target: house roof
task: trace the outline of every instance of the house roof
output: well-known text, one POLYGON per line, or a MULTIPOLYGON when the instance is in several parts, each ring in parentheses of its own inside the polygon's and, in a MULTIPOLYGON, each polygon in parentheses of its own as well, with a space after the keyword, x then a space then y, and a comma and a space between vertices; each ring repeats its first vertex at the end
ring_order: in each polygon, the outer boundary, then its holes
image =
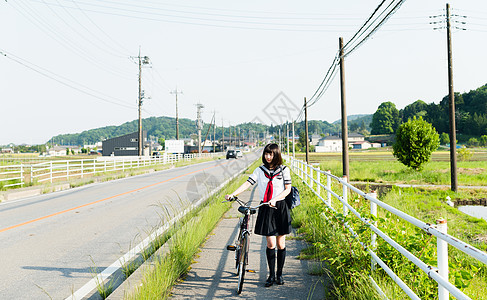
POLYGON ((363 137, 365 136, 361 134, 356 132, 351 132, 353 133, 349 133, 348 136, 351 137, 363 137))
POLYGON ((333 136, 328 136, 324 137, 321 139, 319 140, 342 140, 342 139, 341 137, 333 136))

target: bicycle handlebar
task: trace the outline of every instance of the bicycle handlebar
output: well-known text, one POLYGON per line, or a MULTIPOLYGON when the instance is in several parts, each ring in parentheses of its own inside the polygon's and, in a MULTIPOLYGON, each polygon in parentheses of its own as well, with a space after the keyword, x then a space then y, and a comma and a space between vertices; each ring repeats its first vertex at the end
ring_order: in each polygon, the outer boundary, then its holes
POLYGON ((264 203, 260 203, 260 204, 254 207, 250 206, 243 202, 236 196, 235 196, 229 200, 224 201, 222 202, 227 202, 236 201, 241 205, 247 207, 251 209, 256 209, 262 206, 267 205, 272 208, 274 209, 278 209, 277 208, 276 206, 271 206, 269 202, 264 203))

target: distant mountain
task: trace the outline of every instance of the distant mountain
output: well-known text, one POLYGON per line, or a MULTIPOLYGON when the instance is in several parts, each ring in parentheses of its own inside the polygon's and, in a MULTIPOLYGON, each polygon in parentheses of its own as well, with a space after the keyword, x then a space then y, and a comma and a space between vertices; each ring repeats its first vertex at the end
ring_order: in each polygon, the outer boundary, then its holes
MULTIPOLYGON (((351 131, 355 131, 356 126, 357 127, 361 127, 362 125, 362 121, 365 125, 365 128, 370 132, 371 128, 370 125, 372 121, 373 114, 358 114, 354 115, 349 115, 347 118, 347 124, 349 128, 351 131)), ((334 122, 331 124, 337 125, 341 125, 341 119, 334 122)))
MULTIPOLYGON (((80 133, 70 134, 62 134, 53 137, 47 142, 64 145, 76 145, 93 144, 103 140, 127 134, 132 133, 138 130, 138 120, 134 120, 117 126, 108 126, 84 131, 80 133)), ((148 139, 158 140, 159 138, 170 139, 175 139, 176 135, 176 123, 175 118, 162 116, 164 117, 151 117, 142 120, 142 129, 147 132, 148 139)), ((196 124, 195 120, 179 118, 179 138, 188 138, 197 133, 196 124)), ((239 129, 247 134, 250 130, 256 132, 262 133, 269 127, 261 124, 251 123, 245 123, 237 126, 237 131, 239 129)), ((207 135, 213 135, 213 127, 208 133, 209 124, 204 124, 202 132, 202 139, 207 135)), ((221 128, 217 123, 216 137, 221 139, 222 133, 221 128)), ((229 136, 230 131, 227 126, 224 130, 225 136, 229 136)), ((232 128, 232 136, 235 136, 235 125, 232 128)))
MULTIPOLYGON (((117 126, 109 126, 87 130, 80 133, 68 134, 63 134, 52 137, 48 142, 63 145, 79 145, 92 144, 107 139, 127 134, 132 133, 138 130, 138 121, 134 120, 117 126)), ((160 138, 169 139, 174 139, 176 135, 176 126, 175 118, 162 116, 164 117, 152 117, 143 119, 143 130, 147 131, 147 138, 155 140, 160 138)), ((280 128, 283 135, 286 126, 269 126, 258 123, 244 123, 231 127, 232 136, 235 136, 235 131, 240 132, 242 136, 247 136, 251 131, 261 135, 266 131, 270 134, 278 134, 280 128)), ((342 123, 338 121, 331 124, 326 121, 314 120, 309 120, 308 125, 309 133, 326 134, 336 134, 341 131, 340 125, 342 123)), ((180 138, 189 138, 197 134, 196 123, 194 119, 179 118, 179 132, 180 138)), ((354 115, 349 117, 349 124, 350 131, 354 131, 361 126, 363 120, 368 129, 371 121, 372 115, 354 115)), ((298 136, 304 129, 304 121, 295 124, 295 132, 298 136)), ((202 139, 207 134, 210 124, 204 124, 202 132, 202 139)), ((220 139, 222 135, 221 127, 217 124, 216 133, 216 138, 220 139)), ((224 127, 224 135, 228 137, 230 133, 230 127, 224 127)), ((213 135, 213 127, 209 132, 209 136, 213 135)))

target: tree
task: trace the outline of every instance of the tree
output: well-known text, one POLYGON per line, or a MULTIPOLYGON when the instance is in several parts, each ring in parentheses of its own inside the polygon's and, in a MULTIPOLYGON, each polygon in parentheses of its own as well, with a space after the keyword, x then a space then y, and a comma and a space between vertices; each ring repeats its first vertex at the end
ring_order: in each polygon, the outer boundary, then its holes
POLYGON ((418 119, 414 118, 409 120, 405 123, 401 124, 398 129, 396 135, 396 140, 393 146, 393 155, 403 164, 415 170, 421 170, 424 163, 428 162, 431 157, 432 152, 438 148, 439 144, 439 136, 434 127, 429 123, 422 119, 422 116, 418 119))
POLYGON ((411 118, 416 117, 420 117, 420 116, 424 118, 427 114, 427 105, 424 101, 420 100, 418 100, 413 103, 406 106, 404 109, 400 111, 402 118, 403 122, 405 122, 411 118))
POLYGON ((444 132, 442 134, 441 132, 440 139, 440 144, 445 145, 450 143, 450 141, 449 134, 448 134, 444 132))
POLYGON ((479 142, 477 138, 470 138, 467 143, 468 146, 471 147, 477 147, 479 146, 479 142))
POLYGON ((487 146, 487 135, 482 135, 480 138, 480 146, 485 146, 483 147, 487 146))
POLYGON ((383 102, 378 108, 376 112, 375 112, 373 116, 371 125, 372 129, 371 133, 375 135, 380 134, 391 134, 395 132, 400 123, 400 119, 399 112, 396 107, 392 102, 383 102))

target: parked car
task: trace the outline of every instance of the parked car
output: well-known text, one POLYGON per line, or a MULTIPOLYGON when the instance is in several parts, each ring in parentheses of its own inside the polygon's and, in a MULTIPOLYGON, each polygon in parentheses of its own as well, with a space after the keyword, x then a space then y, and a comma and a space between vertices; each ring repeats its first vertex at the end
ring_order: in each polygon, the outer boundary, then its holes
POLYGON ((152 155, 154 158, 158 158, 162 157, 162 154, 158 151, 154 151, 152 154, 152 155))
POLYGON ((237 158, 237 152, 234 150, 228 150, 226 154, 226 159, 233 158, 237 158))
POLYGON ((243 154, 241 150, 236 150, 236 157, 239 158, 243 157, 243 154))

